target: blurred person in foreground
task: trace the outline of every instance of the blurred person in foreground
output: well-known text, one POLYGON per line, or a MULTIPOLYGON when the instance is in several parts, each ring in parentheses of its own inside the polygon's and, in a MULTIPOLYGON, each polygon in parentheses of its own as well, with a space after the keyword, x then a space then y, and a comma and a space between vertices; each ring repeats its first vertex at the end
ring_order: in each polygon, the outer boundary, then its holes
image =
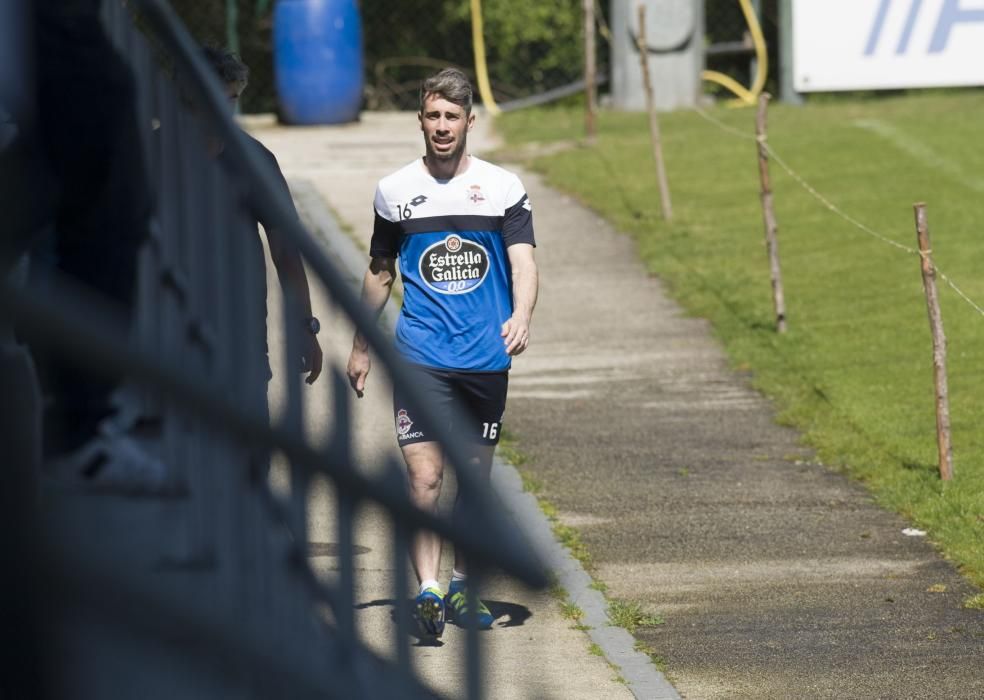
MULTIPOLYGON (((100 15, 101 0, 68 0, 56 3, 34 3, 32 16, 34 48, 33 96, 37 119, 22 132, 21 163, 16 169, 11 192, 3 179, 4 196, 9 196, 7 243, 14 241, 13 252, 28 255, 32 295, 51 296, 64 304, 67 298, 56 294, 61 279, 93 294, 125 325, 134 319, 138 251, 148 236, 154 202, 144 163, 135 107, 136 91, 133 75, 105 32, 100 15)), ((76 349, 31 343, 44 394, 43 451, 49 474, 75 476, 126 485, 158 484, 164 475, 163 464, 126 431, 113 424, 119 409, 114 396, 122 383, 76 365, 76 349)))
MULTIPOLYGON (((396 348, 412 366, 412 381, 437 411, 444 428, 458 435, 468 447, 470 467, 488 484, 494 450, 501 434, 511 359, 526 350, 538 286, 531 204, 518 176, 467 153, 467 136, 474 124, 471 84, 460 71, 448 68, 422 82, 418 117, 426 154, 381 180, 374 195, 375 220, 370 249, 371 260, 362 287, 362 300, 378 316, 391 294, 398 257, 405 294, 396 331, 396 348)), ((411 558, 419 583, 415 612, 422 634, 439 638, 448 619, 489 629, 495 619, 483 602, 469 610, 467 562, 457 550, 451 580, 446 595, 438 581, 442 540, 433 532, 418 532, 411 547, 411 558)), ((397 439, 407 466, 411 499, 421 510, 436 512, 443 478, 445 454, 430 425, 425 424, 399 390, 394 394, 394 415, 397 439)), ((346 372, 357 396, 362 397, 370 367, 367 341, 356 332, 346 372)))
MULTIPOLYGON (((308 280, 300 253, 281 232, 267 222, 259 213, 254 211, 253 215, 265 231, 271 258, 277 273, 279 282, 285 296, 299 305, 301 328, 296 330, 300 332, 301 369, 309 374, 305 381, 312 385, 321 373, 323 362, 323 353, 317 338, 320 328, 320 322, 312 313, 308 280)), ((203 51, 204 56, 221 82, 231 110, 235 110, 242 94, 248 84, 249 68, 234 52, 216 46, 204 46, 203 51)), ((249 143, 268 165, 268 171, 274 175, 278 195, 282 202, 289 205, 295 218, 299 218, 293 204, 289 189, 275 156, 255 138, 243 131, 249 143)), ((225 158, 224 144, 214 139, 210 145, 220 160, 225 158)), ((265 315, 266 291, 264 278, 261 302, 265 315)), ((243 202, 250 207, 251 194, 246 191, 243 202)))

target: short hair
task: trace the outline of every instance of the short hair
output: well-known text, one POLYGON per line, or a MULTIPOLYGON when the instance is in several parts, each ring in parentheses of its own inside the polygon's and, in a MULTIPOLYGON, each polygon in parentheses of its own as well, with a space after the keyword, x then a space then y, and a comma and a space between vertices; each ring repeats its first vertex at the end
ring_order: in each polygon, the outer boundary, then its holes
POLYGON ((243 90, 248 83, 249 77, 249 67, 244 63, 239 55, 232 51, 215 45, 206 45, 202 49, 204 56, 215 72, 220 81, 224 84, 234 83, 243 90))
POLYGON ((428 95, 437 95, 464 108, 466 114, 470 114, 473 101, 473 91, 470 81, 463 72, 455 68, 446 68, 422 81, 420 92, 420 110, 423 111, 424 101, 428 95))

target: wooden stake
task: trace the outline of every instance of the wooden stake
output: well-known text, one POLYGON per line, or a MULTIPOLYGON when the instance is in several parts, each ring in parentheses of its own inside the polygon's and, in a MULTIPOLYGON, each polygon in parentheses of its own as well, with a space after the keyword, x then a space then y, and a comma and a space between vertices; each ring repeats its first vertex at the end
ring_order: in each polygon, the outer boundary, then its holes
POLYGON ((766 246, 770 264, 770 273, 777 332, 783 334, 786 330, 786 314, 779 256, 777 232, 778 228, 773 203, 773 196, 769 171, 767 140, 767 106, 771 97, 767 92, 759 95, 756 123, 758 162, 761 185, 760 195, 765 231, 766 246))
POLYGON ((930 328, 932 335, 937 435, 940 477, 946 482, 952 479, 953 473, 946 363, 946 342, 941 315, 936 285, 936 270, 932 262, 925 203, 916 203, 914 207, 918 245, 920 254, 922 278, 926 297, 930 328))
POLYGON ((654 160, 656 165, 657 177, 660 192, 662 216, 664 220, 668 221, 672 220, 672 207, 668 182, 665 170, 660 133, 652 86, 650 78, 645 24, 646 7, 643 3, 638 8, 638 24, 637 47, 640 57, 647 108, 649 115, 649 123, 654 160))
POLYGON ((586 105, 585 121, 586 140, 589 145, 593 145, 596 140, 596 109, 597 97, 595 15, 595 0, 583 0, 584 16, 585 85, 586 105))

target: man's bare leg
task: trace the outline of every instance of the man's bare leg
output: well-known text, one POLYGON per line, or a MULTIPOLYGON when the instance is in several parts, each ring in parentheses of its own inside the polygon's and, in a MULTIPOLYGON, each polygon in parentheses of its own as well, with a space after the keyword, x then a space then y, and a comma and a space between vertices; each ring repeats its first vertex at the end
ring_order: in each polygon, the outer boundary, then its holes
MULTIPOLYGON (((410 498, 415 506, 427 512, 436 513, 443 480, 443 451, 437 442, 422 442, 401 447, 408 471, 410 498)), ((410 553, 411 561, 419 583, 430 580, 438 580, 441 551, 441 541, 439 536, 431 531, 422 530, 417 532, 411 544, 410 553)))
MULTIPOLYGON (((470 599, 467 589, 467 562, 464 552, 456 548, 454 568, 446 599, 448 610, 447 614, 459 624, 476 624, 479 629, 489 629, 493 626, 495 619, 490 610, 479 599, 470 599)), ((487 487, 490 481, 490 472, 495 446, 472 446, 470 450, 471 457, 465 468, 470 470, 473 476, 477 477, 480 487, 487 487)), ((460 487, 455 505, 456 512, 462 506, 460 487)))
MULTIPOLYGON (((441 637, 445 624, 445 606, 442 592, 438 581, 442 543, 438 535, 432 531, 420 530, 414 536, 410 549, 411 561, 421 589, 416 597, 416 616, 422 635, 441 637)), ((410 498, 415 506, 427 512, 436 513, 443 480, 443 451, 437 442, 422 442, 401 447, 408 471, 410 498)))
MULTIPOLYGON (((478 480, 480 485, 489 485, 492 462, 495 449, 495 445, 473 445, 468 448, 470 458, 467 466, 478 480)), ((464 552, 455 547, 454 569, 464 575, 467 571, 467 565, 464 552)), ((460 504, 460 488, 455 503, 456 511, 460 504)))
MULTIPOLYGON (((487 486, 491 483, 492 467, 492 457, 495 453, 495 445, 470 445, 468 451, 469 456, 468 467, 478 479, 479 484, 487 486)), ((468 565, 465 559, 465 553, 455 547, 454 552, 454 570, 461 574, 467 573, 468 565)), ((455 498, 454 505, 456 512, 461 501, 459 488, 459 495, 455 498)))

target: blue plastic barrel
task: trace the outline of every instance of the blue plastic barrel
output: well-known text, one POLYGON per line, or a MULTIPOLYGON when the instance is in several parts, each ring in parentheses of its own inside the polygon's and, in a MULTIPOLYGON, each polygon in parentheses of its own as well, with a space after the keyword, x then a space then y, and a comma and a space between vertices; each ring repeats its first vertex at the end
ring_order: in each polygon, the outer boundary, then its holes
POLYGON ((361 21, 356 0, 278 0, 274 12, 274 65, 280 120, 293 124, 329 124, 350 122, 358 119, 363 93, 363 50, 361 21))

